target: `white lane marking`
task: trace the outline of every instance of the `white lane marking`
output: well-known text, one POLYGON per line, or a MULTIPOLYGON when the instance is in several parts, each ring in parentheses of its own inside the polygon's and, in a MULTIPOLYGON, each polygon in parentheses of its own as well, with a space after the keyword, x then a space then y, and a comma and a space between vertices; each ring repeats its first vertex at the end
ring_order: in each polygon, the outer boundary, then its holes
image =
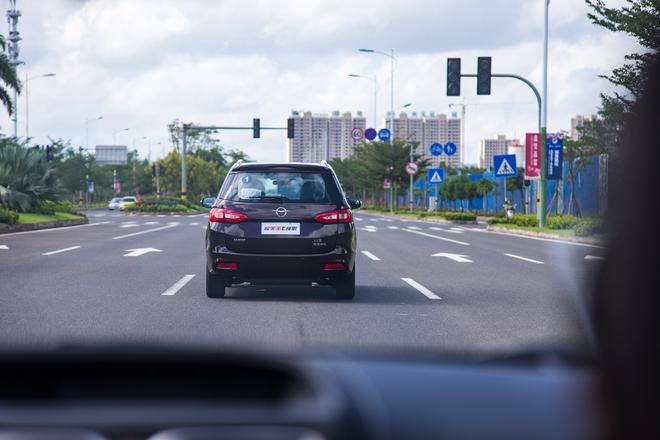
POLYGON ((119 217, 122 215, 120 214, 113 214, 112 217, 119 217))
POLYGON ((193 223, 189 223, 189 225, 193 226, 197 226, 201 223, 197 222, 191 222, 193 223))
POLYGON ((114 237, 111 239, 116 240, 126 238, 138 235, 154 232, 171 228, 178 226, 178 223, 172 223, 174 224, 169 224, 165 226, 146 230, 129 234, 122 235, 120 236, 114 237))
POLYGON ((393 221, 392 219, 388 219, 385 218, 381 219, 382 221, 389 222, 393 222, 393 221))
POLYGON ((363 218, 358 217, 354 217, 354 220, 357 221, 363 221, 363 218))
POLYGON ((160 214, 155 217, 165 217, 165 215, 164 214, 160 214))
POLYGON ((430 227, 429 229, 437 231, 445 231, 445 229, 444 228, 436 227, 430 227))
POLYGON ((159 224, 159 222, 157 221, 150 221, 148 222, 143 223, 146 225, 152 225, 159 224))
POLYGON ((387 226, 388 229, 392 229, 394 230, 401 229, 397 226, 387 226))
POLYGON ((586 255, 584 258, 584 260, 590 261, 591 260, 604 260, 605 258, 601 256, 586 255))
POLYGON ((53 228, 44 229, 31 231, 17 232, 4 234, 0 234, 0 237, 36 233, 48 232, 64 230, 75 228, 87 227, 111 223, 107 221, 103 221, 105 222, 90 223, 82 225, 78 225, 65 227, 53 228))
POLYGON ((402 280, 417 290, 428 298, 431 299, 438 300, 442 299, 442 298, 438 296, 425 287, 414 280, 410 278, 401 278, 402 280))
POLYGON ((415 230, 421 230, 421 228, 416 226, 408 226, 407 225, 408 229, 415 230))
POLYGON ((381 219, 374 218, 370 218, 369 221, 378 221, 381 219))
POLYGON ((130 223, 121 224, 120 227, 121 228, 128 228, 139 227, 140 225, 134 222, 130 222, 130 223))
POLYGON ((78 249, 82 246, 73 246, 71 247, 70 247, 58 250, 42 253, 42 255, 47 256, 56 254, 73 250, 78 249))
POLYGON ((191 280, 195 277, 195 274, 188 274, 182 277, 182 278, 160 295, 164 296, 170 296, 174 295, 191 280))
POLYGON ((4 250, 8 250, 10 248, 6 245, 0 245, 0 249, 4 250))
POLYGON ((377 229, 372 227, 373 228, 368 228, 364 227, 366 228, 360 228, 360 230, 368 231, 369 232, 377 232, 377 229))
POLYGON ((504 255, 517 259, 518 259, 536 264, 544 264, 544 262, 527 258, 513 254, 505 253, 504 255))
POLYGON ((195 215, 188 215, 187 217, 189 218, 193 218, 197 217, 197 214, 193 214, 195 215))
POLYGON ((368 251, 362 251, 363 254, 369 258, 374 261, 380 261, 380 258, 379 258, 370 252, 368 251))
POLYGON ((412 230, 405 228, 401 230, 408 232, 417 234, 428 237, 433 238, 458 244, 466 246, 470 245, 469 243, 438 236, 437 235, 429 234, 424 232, 412 230))
POLYGON ((129 252, 123 255, 125 257, 137 257, 145 254, 151 252, 163 252, 162 250, 154 248, 137 248, 135 249, 127 249, 126 252, 129 252))
POLYGON ((438 253, 431 255, 434 257, 445 257, 454 261, 461 263, 473 263, 473 261, 469 259, 469 256, 465 255, 456 254, 448 253, 438 253))

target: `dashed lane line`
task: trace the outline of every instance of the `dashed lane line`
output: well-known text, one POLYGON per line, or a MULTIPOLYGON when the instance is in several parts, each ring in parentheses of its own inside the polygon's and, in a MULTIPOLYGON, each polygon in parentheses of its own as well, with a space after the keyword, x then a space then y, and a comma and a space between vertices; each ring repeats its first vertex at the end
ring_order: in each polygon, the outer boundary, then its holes
POLYGON ((401 278, 402 280, 430 299, 435 300, 441 300, 442 298, 438 296, 424 286, 414 280, 410 278, 401 278))
POLYGON ((179 223, 174 223, 161 227, 146 230, 129 234, 122 235, 120 236, 114 237, 111 239, 116 240, 126 238, 138 235, 154 232, 171 228, 175 227, 179 225, 179 223))
POLYGON ((536 264, 544 264, 544 262, 516 255, 507 253, 504 254, 504 255, 517 259, 529 262, 536 264))
POLYGON ((57 250, 44 253, 41 255, 48 256, 65 252, 81 248, 81 246, 74 246, 66 248, 57 250))
POLYGON ((401 230, 411 233, 413 233, 431 238, 433 238, 449 242, 466 246, 467 246, 471 245, 468 243, 439 236, 419 231, 413 230, 407 229, 409 228, 405 228, 401 230))
POLYGON ((160 295, 165 296, 172 296, 174 295, 189 282, 195 277, 195 274, 188 274, 184 276, 169 288, 160 295))
POLYGON ((380 261, 380 258, 379 258, 370 252, 368 251, 362 251, 362 255, 363 254, 369 258, 374 261, 380 261))

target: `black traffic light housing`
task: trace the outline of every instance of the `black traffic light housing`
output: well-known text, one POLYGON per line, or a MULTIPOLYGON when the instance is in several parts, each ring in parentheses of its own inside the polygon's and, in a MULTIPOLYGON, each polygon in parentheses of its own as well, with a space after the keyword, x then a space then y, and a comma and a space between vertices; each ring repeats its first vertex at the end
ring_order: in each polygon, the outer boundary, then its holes
POLYGON ((461 67, 461 58, 447 58, 447 96, 460 96, 461 67))
POLYGON ((49 145, 46 145, 45 148, 46 156, 46 160, 49 162, 53 160, 54 158, 54 154, 53 147, 49 145))
POLYGON ((156 164, 152 164, 152 176, 155 177, 156 177, 156 164))
POLYGON ((294 122, 295 122, 293 118, 289 118, 287 121, 287 138, 289 139, 293 139, 295 134, 294 127, 295 129, 294 122))
POLYGON ((162 164, 160 164, 159 167, 159 176, 163 176, 165 173, 165 166, 162 164))
POLYGON ((253 118, 253 138, 260 138, 260 119, 258 118, 253 118))
POLYGON ((491 61, 491 57, 478 57, 477 70, 477 95, 491 95, 491 67, 492 63, 491 61))

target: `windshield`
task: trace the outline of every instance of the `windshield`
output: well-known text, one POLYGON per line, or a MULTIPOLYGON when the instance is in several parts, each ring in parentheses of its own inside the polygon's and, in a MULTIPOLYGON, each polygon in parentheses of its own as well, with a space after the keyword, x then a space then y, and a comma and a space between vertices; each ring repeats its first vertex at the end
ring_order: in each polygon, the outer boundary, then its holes
MULTIPOLYGON (((295 1, 54 0, 47 2, 18 0, 1 4, 16 9, 3 20, 0 65, 0 347, 55 347, 106 342, 297 352, 328 349, 398 353, 500 354, 553 349, 588 353, 594 348, 589 290, 609 251, 605 229, 613 189, 623 187, 618 172, 626 154, 644 162, 624 137, 646 70, 648 44, 625 29, 646 29, 646 16, 632 6, 602 16, 603 8, 656 3, 639 0, 553 1, 549 7, 548 58, 544 59, 544 1, 508 0, 335 2, 295 1)), ((645 215, 646 206, 628 206, 631 216, 645 215)))
POLYGON ((290 172, 237 172, 229 175, 220 191, 219 197, 226 200, 263 202, 274 201, 281 203, 290 202, 298 202, 324 204, 341 204, 340 190, 330 173, 307 172, 294 173, 290 172))

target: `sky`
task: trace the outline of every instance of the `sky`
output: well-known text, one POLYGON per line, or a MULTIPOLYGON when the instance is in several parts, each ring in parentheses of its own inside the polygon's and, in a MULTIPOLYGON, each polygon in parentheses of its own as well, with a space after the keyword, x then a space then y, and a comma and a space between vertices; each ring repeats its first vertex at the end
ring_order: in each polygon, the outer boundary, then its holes
MULTIPOLYGON (((47 143, 49 138, 66 140, 76 147, 86 145, 86 120, 89 120, 89 145, 112 144, 116 133, 117 143, 135 147, 143 157, 160 158, 171 149, 166 125, 175 119, 207 125, 251 125, 252 118, 261 117, 261 126, 284 126, 292 110, 309 110, 315 113, 362 110, 370 126, 373 119, 373 81, 346 76, 352 73, 378 78, 377 117, 380 126, 390 106, 390 59, 382 55, 359 53, 360 47, 395 53, 394 95, 395 109, 411 102, 411 110, 451 114, 450 103, 466 103, 466 145, 464 161, 477 164, 479 140, 502 134, 524 140, 524 133, 537 131, 537 103, 531 90, 521 82, 508 79, 493 79, 491 96, 477 96, 475 79, 462 79, 462 97, 446 97, 446 58, 462 57, 463 73, 475 73, 477 56, 492 56, 494 73, 510 73, 526 77, 542 90, 543 0, 384 1, 236 0, 217 1, 129 0, 17 0, 17 7, 22 13, 18 28, 22 36, 20 78, 29 80, 29 136, 38 144, 47 143), (38 77, 51 72, 55 77, 38 77)), ((588 8, 582 0, 552 0, 550 7, 548 89, 548 131, 569 130, 572 115, 596 113, 602 92, 614 90, 602 76, 623 63, 623 55, 638 50, 632 38, 596 27, 587 19, 588 8)), ((262 132, 262 139, 252 139, 249 131, 226 132, 217 135, 225 149, 240 148, 257 161, 286 161, 286 132, 262 132)), ((18 99, 18 136, 26 137, 25 92, 18 99)), ((13 130, 6 112, 0 112, 0 132, 9 136, 13 130)), ((620 5, 624 0, 609 0, 609 5, 620 5)))

